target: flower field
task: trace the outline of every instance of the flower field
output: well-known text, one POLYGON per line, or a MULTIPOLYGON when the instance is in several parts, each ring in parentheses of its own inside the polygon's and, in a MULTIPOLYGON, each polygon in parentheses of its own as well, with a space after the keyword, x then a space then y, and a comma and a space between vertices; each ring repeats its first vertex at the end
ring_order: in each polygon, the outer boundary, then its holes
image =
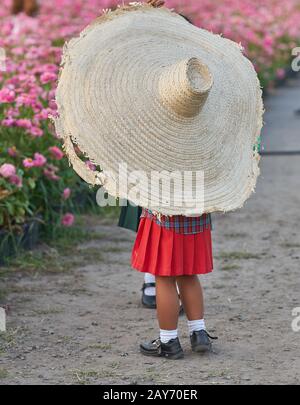
POLYGON ((300 2, 296 0, 268 0, 264 1, 256 0, 224 0, 220 1, 202 0, 196 1, 170 0, 166 3, 190 17, 196 25, 213 32, 223 34, 223 36, 242 44, 246 54, 254 64, 259 75, 263 87, 272 86, 275 80, 284 78, 286 71, 290 66, 292 49, 300 45, 300 2))
MULTIPOLYGON (((72 226, 76 210, 76 194, 88 192, 88 188, 70 169, 48 116, 57 113, 54 99, 62 46, 65 40, 76 34, 104 9, 115 5, 116 1, 106 0, 54 0, 50 2, 42 1, 39 14, 33 18, 20 14, 14 17, 10 13, 11 0, 2 0, 0 12, 0 48, 5 51, 6 57, 4 62, 4 52, 0 53, 0 158, 0 228, 10 229, 24 223, 28 218, 39 215, 48 225, 72 226)), ((246 0, 242 1, 234 0, 167 0, 166 4, 191 18, 195 24, 202 27, 230 38, 242 44, 246 54, 253 62, 259 74, 263 87, 272 86, 275 80, 284 78, 291 61, 291 49, 299 45, 300 33, 300 4, 298 0, 246 0)))

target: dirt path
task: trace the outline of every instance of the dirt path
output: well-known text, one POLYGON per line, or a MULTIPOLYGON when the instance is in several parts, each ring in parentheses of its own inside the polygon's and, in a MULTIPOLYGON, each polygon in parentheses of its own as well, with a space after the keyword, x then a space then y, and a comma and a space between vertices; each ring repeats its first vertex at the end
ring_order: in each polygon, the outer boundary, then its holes
MULTIPOLYGON (((77 255, 89 258, 88 264, 76 263, 67 271, 20 276, 12 274, 2 279, 2 287, 10 291, 7 299, 11 309, 8 318, 9 333, 1 337, 0 366, 0 383, 5 384, 168 384, 288 384, 300 384, 300 333, 292 332, 292 308, 300 307, 299 284, 300 244, 299 226, 300 220, 300 182, 299 178, 300 156, 289 157, 264 157, 262 164, 262 173, 256 193, 243 210, 227 215, 216 215, 214 236, 215 272, 203 278, 206 294, 206 318, 209 329, 220 337, 213 353, 203 357, 190 354, 185 318, 180 319, 181 339, 186 351, 186 358, 176 364, 158 359, 144 358, 138 353, 137 346, 141 339, 157 336, 155 312, 141 308, 139 291, 143 278, 129 268, 130 252, 134 235, 91 218, 87 226, 99 236, 78 248, 77 255)), ((293 82, 293 88, 280 90, 278 95, 268 100, 265 135, 267 148, 279 148, 283 142, 285 149, 300 147, 300 140, 290 128, 299 128, 300 120, 293 116, 293 111, 299 103, 300 85, 293 82)))

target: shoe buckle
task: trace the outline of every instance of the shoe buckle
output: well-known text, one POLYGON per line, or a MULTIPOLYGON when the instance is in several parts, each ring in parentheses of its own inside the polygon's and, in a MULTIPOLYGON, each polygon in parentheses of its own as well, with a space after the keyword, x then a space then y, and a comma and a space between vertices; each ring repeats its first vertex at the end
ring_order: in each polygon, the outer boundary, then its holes
POLYGON ((152 342, 155 348, 157 349, 161 348, 161 344, 160 339, 157 339, 152 342))

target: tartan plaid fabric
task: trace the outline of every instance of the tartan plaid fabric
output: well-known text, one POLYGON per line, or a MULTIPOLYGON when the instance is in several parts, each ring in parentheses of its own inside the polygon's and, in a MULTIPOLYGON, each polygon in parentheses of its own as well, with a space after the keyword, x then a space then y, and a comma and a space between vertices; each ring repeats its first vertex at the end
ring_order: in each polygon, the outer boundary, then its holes
POLYGON ((159 217, 151 211, 147 209, 142 210, 141 218, 147 218, 154 221, 159 225, 169 230, 173 230, 177 233, 187 235, 200 233, 207 229, 212 229, 212 223, 210 214, 204 214, 198 217, 186 217, 181 215, 169 216, 160 215, 159 217))

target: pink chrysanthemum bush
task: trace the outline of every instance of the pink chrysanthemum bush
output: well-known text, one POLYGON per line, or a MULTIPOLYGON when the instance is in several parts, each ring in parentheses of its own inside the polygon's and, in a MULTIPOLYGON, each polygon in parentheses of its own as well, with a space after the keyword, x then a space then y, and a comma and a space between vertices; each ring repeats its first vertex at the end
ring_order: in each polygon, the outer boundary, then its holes
POLYGON ((61 147, 61 142, 57 138, 52 124, 48 117, 56 114, 55 91, 58 76, 62 45, 66 39, 76 34, 91 20, 101 13, 100 1, 74 1, 69 0, 49 2, 43 2, 40 12, 34 19, 23 14, 16 16, 10 15, 11 1, 4 0, 4 7, 0 9, 0 80, 0 121, 1 125, 0 140, 0 228, 13 229, 26 222, 28 218, 37 217, 50 227, 57 224, 68 227, 73 224, 77 201, 74 197, 84 194, 89 194, 89 190, 69 166, 61 147))
MULTIPOLYGON (((50 2, 42 1, 38 15, 33 18, 20 14, 13 17, 10 12, 11 0, 1 0, 0 17, 0 211, 0 227, 11 227, 25 222, 27 218, 38 215, 48 224, 54 222, 68 227, 72 225, 74 220, 74 197, 79 189, 88 190, 70 168, 65 157, 48 116, 56 114, 55 93, 63 42, 67 39, 75 35, 104 9, 124 2, 112 0, 54 0, 50 2)), ((189 17, 197 25, 230 38, 242 44, 246 54, 254 63, 264 86, 270 85, 275 79, 282 79, 285 75, 291 59, 291 50, 299 44, 300 32, 300 0, 218 0, 167 0, 166 4, 189 17)))

